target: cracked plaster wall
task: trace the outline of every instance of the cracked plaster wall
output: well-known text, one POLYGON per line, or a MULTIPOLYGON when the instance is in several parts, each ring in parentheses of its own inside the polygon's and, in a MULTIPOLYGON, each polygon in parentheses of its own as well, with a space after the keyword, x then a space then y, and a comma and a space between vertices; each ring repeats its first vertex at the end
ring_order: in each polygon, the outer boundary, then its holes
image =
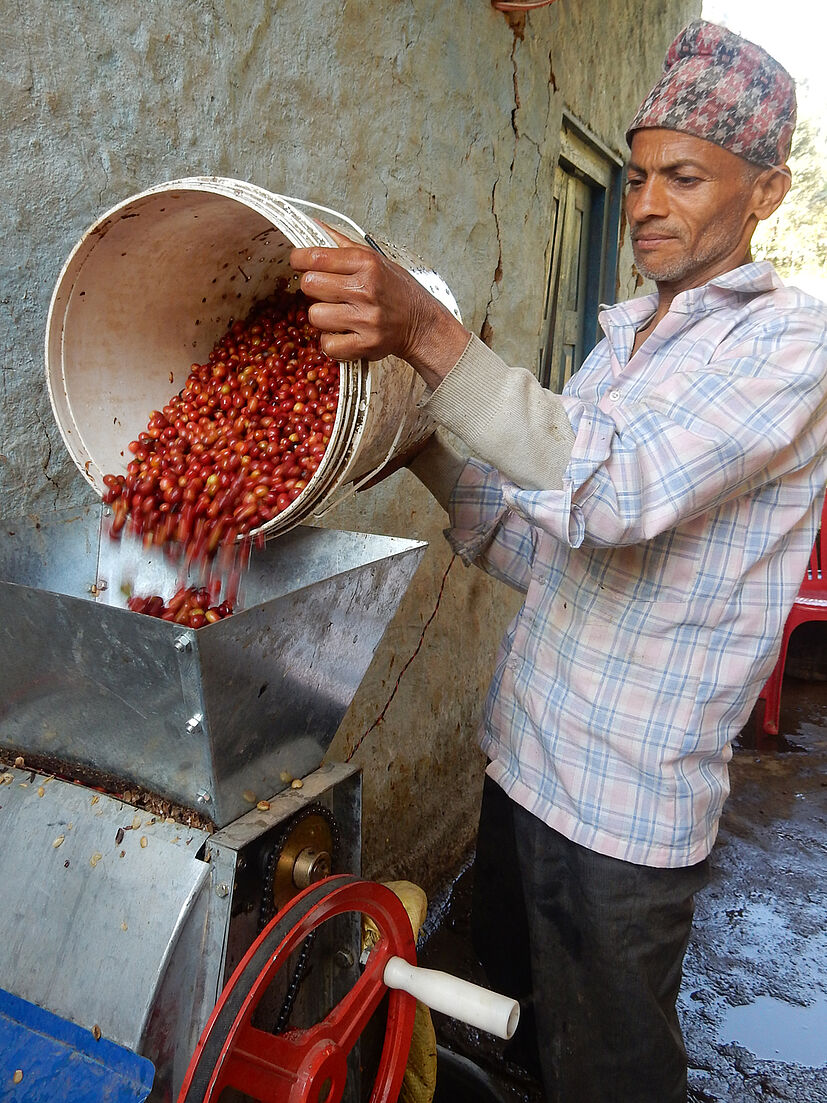
MULTIPOLYGON (((46 394, 42 349, 49 298, 62 264, 86 228, 107 208, 147 186, 185 175, 222 174, 331 206, 420 253, 441 271, 460 303, 466 323, 511 362, 533 365, 542 315, 551 186, 564 107, 621 156, 624 125, 658 74, 664 52, 674 34, 699 12, 700 0, 560 0, 527 16, 496 13, 485 0, 377 3, 366 0, 155 0, 150 4, 81 0, 1 0, 0 145, 4 247, 0 258, 1 380, 0 509, 4 517, 73 505, 90 495, 62 445, 46 394)), ((354 759, 365 767, 365 872, 376 877, 409 876, 432 888, 456 863, 472 841, 483 766, 473 736, 498 637, 517 602, 500 584, 455 563, 425 644, 404 678, 382 725, 369 735, 354 759)), ((441 534, 445 518, 407 472, 336 509, 327 524, 431 540, 431 547, 330 750, 342 758, 380 712, 432 611, 449 556, 441 534)), ((621 296, 636 288, 628 244, 622 249, 617 284, 621 296)))

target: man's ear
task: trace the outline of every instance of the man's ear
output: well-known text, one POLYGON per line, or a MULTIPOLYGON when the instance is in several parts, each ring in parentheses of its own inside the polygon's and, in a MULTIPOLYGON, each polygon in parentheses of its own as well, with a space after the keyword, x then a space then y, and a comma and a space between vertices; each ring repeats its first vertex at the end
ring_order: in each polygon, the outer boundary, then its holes
POLYGON ((777 209, 787 194, 791 186, 792 179, 789 167, 785 164, 780 166, 775 166, 767 169, 756 177, 753 188, 753 212, 758 220, 765 220, 777 209))

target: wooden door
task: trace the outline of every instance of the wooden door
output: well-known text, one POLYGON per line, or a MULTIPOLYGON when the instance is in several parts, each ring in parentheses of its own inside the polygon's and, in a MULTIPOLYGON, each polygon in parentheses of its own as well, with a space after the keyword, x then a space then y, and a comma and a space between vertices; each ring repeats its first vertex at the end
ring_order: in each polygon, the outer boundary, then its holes
POLYGON ((544 343, 541 352, 540 382, 558 392, 582 362, 590 226, 591 190, 585 181, 558 164, 556 172, 552 206, 551 251, 543 327, 544 343))

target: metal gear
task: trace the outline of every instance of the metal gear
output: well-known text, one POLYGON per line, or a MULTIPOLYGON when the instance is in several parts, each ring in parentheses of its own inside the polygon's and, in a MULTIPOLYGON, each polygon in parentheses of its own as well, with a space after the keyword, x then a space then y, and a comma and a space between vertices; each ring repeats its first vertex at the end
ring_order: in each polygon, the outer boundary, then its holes
POLYGON ((285 823, 265 857, 262 881, 262 896, 259 910, 258 933, 262 931, 278 912, 303 889, 336 871, 340 841, 338 826, 331 810, 320 803, 313 803, 298 812, 285 823))

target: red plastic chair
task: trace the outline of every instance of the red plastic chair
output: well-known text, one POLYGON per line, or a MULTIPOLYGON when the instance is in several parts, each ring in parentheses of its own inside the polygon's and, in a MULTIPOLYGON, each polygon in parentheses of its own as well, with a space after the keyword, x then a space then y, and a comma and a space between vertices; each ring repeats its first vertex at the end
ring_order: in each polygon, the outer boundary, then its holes
POLYGON ((777 663, 759 696, 765 703, 763 722, 764 733, 778 735, 781 692, 787 651, 790 637, 795 628, 809 621, 827 621, 827 496, 823 505, 820 529, 811 552, 808 568, 784 627, 781 649, 777 663))

